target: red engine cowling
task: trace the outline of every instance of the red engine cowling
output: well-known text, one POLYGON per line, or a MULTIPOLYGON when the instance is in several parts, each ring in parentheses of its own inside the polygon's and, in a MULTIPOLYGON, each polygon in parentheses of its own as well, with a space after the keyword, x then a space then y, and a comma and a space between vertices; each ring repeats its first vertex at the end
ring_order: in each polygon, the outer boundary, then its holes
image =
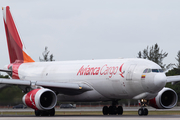
POLYGON ((43 89, 35 89, 31 91, 24 95, 22 100, 24 104, 36 110, 49 110, 55 107, 55 106, 57 102, 57 97, 55 93, 51 90, 50 89, 46 89, 42 88, 43 89))
POLYGON ((163 88, 153 100, 152 98, 149 102, 149 105, 155 108, 160 109, 169 109, 173 108, 176 104, 178 99, 178 97, 175 91, 169 88, 163 88))

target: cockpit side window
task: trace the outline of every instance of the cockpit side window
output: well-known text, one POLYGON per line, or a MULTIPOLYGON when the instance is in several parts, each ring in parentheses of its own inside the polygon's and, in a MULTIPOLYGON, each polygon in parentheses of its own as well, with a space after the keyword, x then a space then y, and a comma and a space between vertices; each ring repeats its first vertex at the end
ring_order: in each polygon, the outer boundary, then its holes
POLYGON ((149 73, 153 70, 150 69, 148 69, 148 73, 149 73))
POLYGON ((145 73, 149 72, 148 71, 148 69, 146 69, 142 72, 145 73))
POLYGON ((148 73, 152 72, 157 73, 162 73, 164 71, 161 69, 148 69, 148 68, 144 70, 143 73, 148 73))
POLYGON ((148 69, 148 68, 144 70, 143 73, 150 73, 151 71, 151 69, 148 69))

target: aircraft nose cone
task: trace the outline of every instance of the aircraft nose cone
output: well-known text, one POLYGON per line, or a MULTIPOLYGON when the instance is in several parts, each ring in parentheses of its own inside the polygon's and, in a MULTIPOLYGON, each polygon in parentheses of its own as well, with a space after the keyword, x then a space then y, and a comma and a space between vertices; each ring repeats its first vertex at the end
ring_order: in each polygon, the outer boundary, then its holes
POLYGON ((161 90, 166 84, 166 75, 162 73, 157 74, 155 75, 154 80, 155 88, 157 92, 161 90))

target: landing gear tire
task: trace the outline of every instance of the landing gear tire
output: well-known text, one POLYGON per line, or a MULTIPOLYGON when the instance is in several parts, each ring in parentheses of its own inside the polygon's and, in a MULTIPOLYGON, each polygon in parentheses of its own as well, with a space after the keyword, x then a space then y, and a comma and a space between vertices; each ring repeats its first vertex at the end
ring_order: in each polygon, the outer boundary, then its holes
POLYGON ((55 114, 55 109, 54 108, 50 110, 49 114, 50 116, 54 116, 55 114))
POLYGON ((109 108, 106 106, 104 106, 103 109, 102 113, 103 111, 103 115, 108 115, 109 113, 109 108))
POLYGON ((146 117, 148 114, 148 109, 146 108, 140 108, 138 111, 139 116, 145 115, 146 117))
POLYGON ((118 106, 117 110, 117 114, 120 115, 124 114, 123 113, 123 110, 122 106, 118 106))
POLYGON ((41 116, 49 116, 49 115, 48 111, 42 111, 41 116))
POLYGON ((145 115, 144 114, 144 112, 142 108, 141 107, 138 111, 139 116, 145 115))
POLYGON ((35 114, 36 116, 40 116, 41 115, 41 111, 39 110, 35 110, 35 114))
POLYGON ((113 100, 112 103, 112 105, 108 107, 106 106, 104 106, 102 110, 104 116, 105 115, 109 115, 107 114, 112 115, 117 115, 115 114, 122 115, 123 114, 123 110, 122 106, 115 107, 118 105, 118 100, 113 100))
POLYGON ((117 114, 117 110, 116 106, 110 106, 109 109, 109 115, 116 115, 117 114))
POLYGON ((107 114, 112 115, 117 115, 115 114, 122 115, 123 114, 123 110, 122 106, 117 106, 119 107, 113 106, 108 106, 110 107, 104 106, 102 110, 104 116, 105 115, 109 115, 107 114))
POLYGON ((113 110, 112 108, 112 115, 116 115, 117 113, 117 107, 116 106, 112 106, 113 110))
POLYGON ((43 111, 39 110, 35 110, 35 115, 38 116, 54 116, 55 114, 55 109, 53 108, 54 109, 43 111))
POLYGON ((147 116, 148 114, 148 109, 146 108, 144 108, 144 115, 147 116))
POLYGON ((113 115, 113 106, 109 106, 109 115, 113 115))

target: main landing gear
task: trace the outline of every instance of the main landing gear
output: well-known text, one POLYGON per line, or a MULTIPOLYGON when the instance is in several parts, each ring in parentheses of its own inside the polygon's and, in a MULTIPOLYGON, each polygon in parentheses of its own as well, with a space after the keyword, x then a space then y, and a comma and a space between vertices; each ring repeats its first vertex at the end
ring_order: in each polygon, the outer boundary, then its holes
POLYGON ((108 107, 109 106, 104 106, 102 110, 104 116, 105 115, 109 115, 107 114, 112 115, 117 115, 115 114, 122 115, 123 114, 123 110, 122 106, 120 106, 116 107, 116 106, 118 103, 118 101, 112 101, 112 105, 108 107))
POLYGON ((141 116, 143 115, 146 116, 148 115, 148 109, 146 108, 145 107, 148 102, 147 100, 143 99, 141 99, 140 102, 141 107, 138 111, 138 115, 141 116))
POLYGON ((43 111, 39 110, 35 110, 35 115, 38 116, 54 116, 55 114, 55 109, 53 108, 54 109, 43 111))

